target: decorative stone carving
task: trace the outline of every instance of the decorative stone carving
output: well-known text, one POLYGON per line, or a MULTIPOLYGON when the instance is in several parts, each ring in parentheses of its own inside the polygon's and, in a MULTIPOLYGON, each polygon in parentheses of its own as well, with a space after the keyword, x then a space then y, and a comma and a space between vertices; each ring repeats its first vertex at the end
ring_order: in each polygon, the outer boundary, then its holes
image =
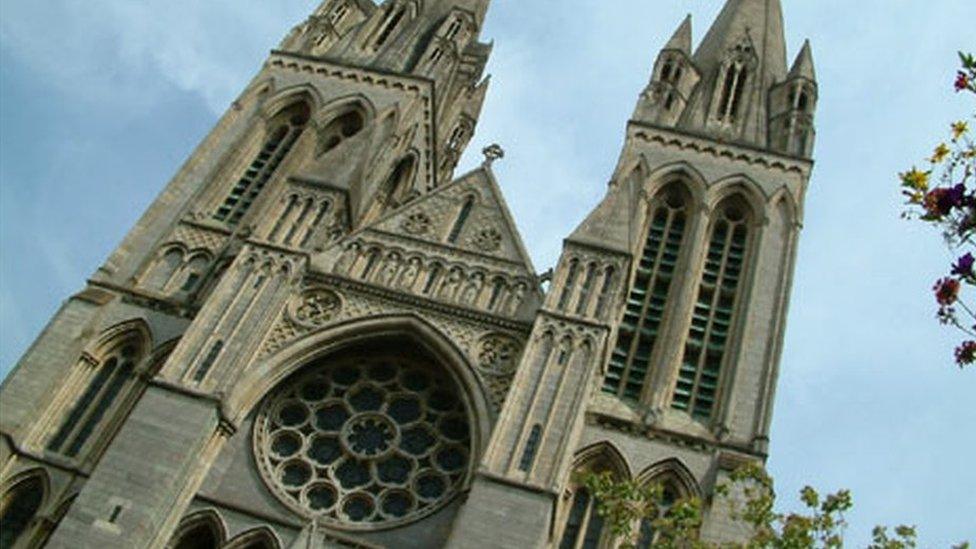
POLYGON ((182 243, 190 251, 200 249, 204 249, 208 251, 212 254, 216 254, 226 241, 226 236, 215 231, 209 231, 197 227, 184 224, 180 224, 175 231, 171 241, 182 243))
POLYGON ((481 273, 474 273, 468 280, 464 287, 458 300, 458 303, 467 306, 477 306, 479 297, 483 287, 484 287, 484 275, 481 273))
POLYGON ((398 281, 398 287, 409 290, 415 283, 420 272, 421 260, 420 258, 413 257, 407 261, 405 269, 401 274, 398 281))
POLYGON ((502 334, 490 334, 480 339, 478 353, 478 366, 485 374, 500 376, 514 374, 522 350, 521 345, 515 338, 502 334))
POLYGON ((446 279, 443 283, 438 293, 438 298, 448 301, 452 301, 454 298, 458 289, 464 278, 462 270, 460 268, 454 267, 450 271, 446 279))
POLYGON ((397 280, 397 276, 400 270, 401 262, 399 254, 395 252, 388 255, 384 263, 382 270, 377 278, 377 282, 382 285, 391 285, 397 280))
POLYGON ((397 352, 364 357, 359 354, 322 361, 280 384, 263 403, 255 423, 253 443, 255 456, 265 483, 282 502, 300 514, 343 529, 363 530, 412 522, 438 510, 458 493, 471 462, 471 431, 463 395, 447 372, 426 360, 406 357, 397 352))
POLYGON ((293 301, 290 310, 291 319, 300 325, 310 328, 318 328, 327 324, 339 314, 342 308, 342 302, 339 296, 333 291, 323 288, 311 288, 303 291, 297 300, 293 301))
POLYGON ((472 236, 469 242, 472 247, 483 252, 492 252, 499 249, 503 238, 501 234, 497 229, 488 227, 480 230, 472 236))
POLYGON ((422 212, 417 212, 412 214, 402 221, 401 227, 406 233, 413 235, 422 235, 428 233, 432 225, 432 221, 429 216, 422 212))

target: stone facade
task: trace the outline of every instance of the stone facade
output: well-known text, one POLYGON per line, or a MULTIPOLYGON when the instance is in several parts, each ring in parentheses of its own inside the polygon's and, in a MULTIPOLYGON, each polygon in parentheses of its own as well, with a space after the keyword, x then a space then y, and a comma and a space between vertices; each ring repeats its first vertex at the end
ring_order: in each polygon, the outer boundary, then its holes
MULTIPOLYGON (((253 548, 374 547, 608 547, 612 544, 574 472, 593 469, 664 484, 676 494, 705 498, 707 540, 735 540, 745 535, 713 489, 736 465, 764 461, 804 196, 810 174, 817 89, 809 43, 788 71, 779 0, 730 0, 695 52, 686 20, 662 51, 627 128, 626 141, 605 198, 566 240, 563 256, 551 275, 537 275, 491 171, 501 149, 489 147, 482 167, 455 178, 454 168, 474 131, 489 82, 482 75, 491 48, 478 39, 489 0, 326 0, 309 19, 293 29, 84 290, 68 299, 4 382, 0 399, 0 483, 5 547, 208 547, 253 548)), ((654 533, 642 531, 640 546, 651 546, 654 533)))

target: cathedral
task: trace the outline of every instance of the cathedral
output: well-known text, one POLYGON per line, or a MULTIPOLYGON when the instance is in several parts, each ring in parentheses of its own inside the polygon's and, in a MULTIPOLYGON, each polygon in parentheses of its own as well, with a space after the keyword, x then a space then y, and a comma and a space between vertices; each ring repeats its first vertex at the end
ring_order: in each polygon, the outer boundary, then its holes
MULTIPOLYGON (((409 548, 611 548, 617 545, 580 477, 586 471, 663 485, 667 498, 698 497, 704 502, 703 539, 716 542, 744 540, 750 532, 732 516, 730 497, 714 491, 738 466, 765 461, 805 193, 811 172, 817 86, 809 43, 788 65, 780 0, 729 0, 697 47, 686 19, 660 51, 625 129, 625 141, 604 197, 566 239, 557 266, 544 274, 533 266, 491 168, 502 149, 487 146, 482 166, 456 175, 457 162, 473 136, 490 83, 483 73, 492 47, 478 39, 490 0, 328 0, 284 38, 211 131, 81 291, 66 300, 3 383, 0 398, 0 547, 230 549, 409 548)), ((635 526, 638 548, 654 547, 655 533, 648 519, 635 526)))

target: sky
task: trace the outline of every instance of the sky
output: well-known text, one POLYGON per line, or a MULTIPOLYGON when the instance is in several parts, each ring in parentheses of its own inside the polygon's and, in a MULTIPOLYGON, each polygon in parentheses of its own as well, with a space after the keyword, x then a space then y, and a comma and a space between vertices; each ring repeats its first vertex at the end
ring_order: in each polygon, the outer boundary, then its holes
MULTIPOLYGON (((856 505, 847 518, 849 547, 865 546, 874 524, 917 524, 921 547, 947 547, 964 539, 976 540, 976 406, 976 370, 960 373, 950 357, 956 334, 936 324, 930 288, 951 262, 935 230, 902 220, 896 173, 922 160, 947 133, 949 122, 973 114, 976 101, 951 92, 957 49, 972 48, 976 5, 972 0, 783 0, 790 59, 810 37, 819 76, 817 163, 810 186, 777 397, 769 465, 785 510, 806 483, 827 491, 850 488, 856 505)), ((81 288, 240 91, 284 33, 312 11, 315 1, 199 0, 1 0, 0 5, 0 376, 9 371, 65 298, 81 288)), ((460 170, 476 166, 483 146, 497 141, 507 152, 494 168, 539 271, 555 263, 563 240, 602 196, 623 142, 625 123, 648 78, 655 56, 687 12, 692 14, 696 43, 719 11, 722 0, 494 0, 482 36, 494 42, 491 89, 476 135, 460 170)))

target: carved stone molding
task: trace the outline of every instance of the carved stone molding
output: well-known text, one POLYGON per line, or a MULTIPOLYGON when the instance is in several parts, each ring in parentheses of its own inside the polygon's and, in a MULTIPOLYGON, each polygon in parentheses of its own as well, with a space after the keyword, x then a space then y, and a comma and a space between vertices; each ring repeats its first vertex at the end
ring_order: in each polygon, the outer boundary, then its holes
POLYGON ((401 228, 408 233, 412 235, 422 235, 428 233, 432 226, 432 220, 428 215, 422 212, 416 212, 404 219, 401 225, 401 228))
POLYGON ((177 227, 170 241, 182 243, 189 251, 201 249, 206 250, 214 256, 225 243, 227 238, 226 235, 181 223, 177 227))
POLYGON ((334 291, 322 287, 315 288, 314 287, 305 290, 290 303, 288 308, 289 318, 297 324, 311 329, 318 328, 326 325, 341 313, 342 307, 342 301, 334 291))
POLYGON ((521 343, 513 337, 504 334, 492 333, 481 338, 478 345, 477 366, 484 374, 495 376, 503 376, 512 374, 516 370, 522 349, 521 343))
MULTIPOLYGON (((264 359, 303 337, 344 321, 400 314, 415 314, 418 310, 408 304, 337 288, 326 288, 319 282, 300 290, 292 299, 285 313, 280 317, 263 344, 258 359, 264 359)), ((495 411, 499 410, 506 397, 519 362, 524 343, 517 333, 507 333, 474 321, 467 320, 445 313, 425 311, 423 317, 448 338, 471 359, 475 373, 485 388, 490 402, 495 411)))
POLYGON ((472 247, 484 252, 492 252, 498 250, 501 245, 503 237, 499 231, 491 226, 480 230, 470 238, 469 243, 472 247))

